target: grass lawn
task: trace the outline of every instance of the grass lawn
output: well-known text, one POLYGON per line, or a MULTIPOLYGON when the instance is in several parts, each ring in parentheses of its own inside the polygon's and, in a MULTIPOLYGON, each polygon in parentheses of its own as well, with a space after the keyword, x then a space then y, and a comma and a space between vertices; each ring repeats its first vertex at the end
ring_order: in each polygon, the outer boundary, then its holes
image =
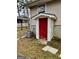
POLYGON ((24 34, 25 36, 25 32, 29 30, 26 28, 22 28, 22 31, 21 28, 17 28, 17 38, 19 38, 23 36, 24 34))
MULTIPOLYGON (((17 55, 21 55, 27 57, 27 59, 61 59, 57 56, 60 54, 60 41, 58 40, 55 41, 54 39, 49 43, 47 44, 54 47, 58 49, 59 49, 59 50, 56 55, 54 55, 49 52, 42 51, 42 48, 46 45, 39 44, 35 38, 28 38, 30 39, 25 38, 23 39, 21 39, 17 41, 17 55)), ((25 31, 28 31, 25 29, 23 30, 17 31, 18 34, 16 35, 19 37, 24 34, 25 31)))

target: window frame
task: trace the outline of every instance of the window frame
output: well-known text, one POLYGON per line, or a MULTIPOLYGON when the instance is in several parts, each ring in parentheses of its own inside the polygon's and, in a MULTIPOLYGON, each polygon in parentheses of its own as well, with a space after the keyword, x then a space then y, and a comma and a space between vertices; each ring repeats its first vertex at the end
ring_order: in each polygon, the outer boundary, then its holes
POLYGON ((44 4, 40 5, 39 5, 37 9, 38 13, 45 13, 46 12, 45 8, 46 10, 46 5, 44 4), (44 8, 44 10, 42 9, 40 8, 44 8), (43 11, 40 11, 41 10, 43 11))

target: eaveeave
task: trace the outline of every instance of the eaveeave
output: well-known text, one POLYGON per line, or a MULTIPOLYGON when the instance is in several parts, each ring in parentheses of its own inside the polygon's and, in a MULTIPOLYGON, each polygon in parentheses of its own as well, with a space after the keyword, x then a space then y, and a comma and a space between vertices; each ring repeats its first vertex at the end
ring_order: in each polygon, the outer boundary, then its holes
POLYGON ((39 13, 41 14, 38 14, 34 16, 30 19, 35 20, 38 18, 45 17, 52 18, 54 20, 58 19, 57 18, 55 14, 43 13, 39 13))
POLYGON ((30 7, 37 6, 41 4, 44 4, 48 2, 55 1, 53 0, 39 0, 32 2, 28 3, 29 8, 30 7))

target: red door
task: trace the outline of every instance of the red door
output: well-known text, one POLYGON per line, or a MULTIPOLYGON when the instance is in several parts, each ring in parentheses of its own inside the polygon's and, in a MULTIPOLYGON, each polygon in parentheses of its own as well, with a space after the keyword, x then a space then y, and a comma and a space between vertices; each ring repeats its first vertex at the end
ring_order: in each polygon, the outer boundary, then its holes
POLYGON ((47 18, 39 18, 39 38, 45 40, 47 40, 47 18))

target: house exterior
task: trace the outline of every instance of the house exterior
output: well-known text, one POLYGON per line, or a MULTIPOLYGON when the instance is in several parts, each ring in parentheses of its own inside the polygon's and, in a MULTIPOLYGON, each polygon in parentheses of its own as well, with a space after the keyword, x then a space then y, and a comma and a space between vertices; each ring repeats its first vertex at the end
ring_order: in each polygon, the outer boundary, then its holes
POLYGON ((61 38, 61 0, 29 0, 28 3, 28 4, 30 11, 30 15, 31 19, 30 20, 30 25, 31 31, 32 31, 36 34, 36 38, 39 39, 41 38, 39 37, 43 38, 40 36, 44 35, 42 36, 45 37, 45 40, 50 41, 51 41, 51 39, 53 36, 61 38), (44 32, 46 33, 43 33, 44 32))
POLYGON ((29 20, 27 16, 26 18, 19 16, 17 16, 17 26, 18 28, 22 26, 23 27, 28 27, 29 25, 28 21, 29 23, 29 20))

